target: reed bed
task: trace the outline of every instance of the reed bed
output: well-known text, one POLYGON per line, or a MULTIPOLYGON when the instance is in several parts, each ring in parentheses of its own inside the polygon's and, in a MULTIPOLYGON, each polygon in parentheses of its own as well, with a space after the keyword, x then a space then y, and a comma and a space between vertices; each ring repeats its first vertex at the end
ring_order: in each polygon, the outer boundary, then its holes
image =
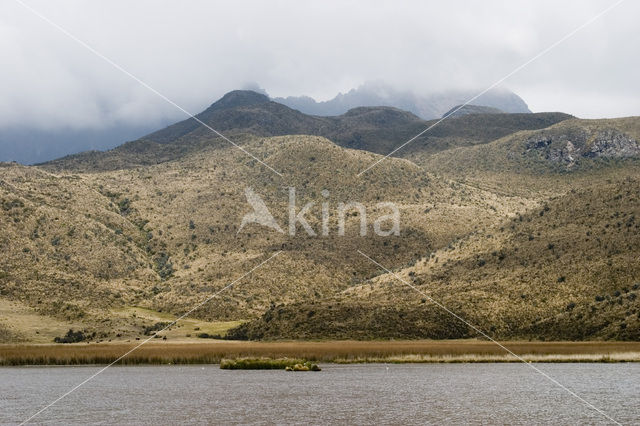
MULTIPOLYGON (((190 343, 166 342, 151 342, 142 346, 117 362, 122 365, 151 364, 219 364, 223 359, 256 358, 279 359, 283 358, 302 359, 315 362, 344 363, 373 362, 517 362, 520 361, 492 342, 474 340, 420 341, 313 341, 251 342, 219 341, 190 343)), ((22 344, 0 345, 0 365, 8 366, 27 365, 66 365, 109 364, 137 345, 133 343, 105 343, 95 344, 79 343, 75 344, 22 344)), ((640 342, 502 342, 502 344, 527 361, 538 362, 609 362, 640 361, 640 342)))

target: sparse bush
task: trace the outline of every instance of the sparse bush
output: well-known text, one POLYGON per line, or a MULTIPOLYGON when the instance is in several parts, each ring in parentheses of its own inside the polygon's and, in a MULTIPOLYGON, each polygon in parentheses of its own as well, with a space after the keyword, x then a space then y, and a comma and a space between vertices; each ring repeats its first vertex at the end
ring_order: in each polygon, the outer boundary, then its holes
POLYGON ((73 329, 69 329, 65 336, 61 337, 55 337, 54 340, 55 343, 74 343, 81 342, 87 339, 87 336, 81 331, 74 331, 73 329))
POLYGON ((5 211, 8 211, 14 208, 20 208, 24 207, 24 203, 19 199, 18 200, 17 198, 10 201, 2 199, 2 206, 5 211))
POLYGON ((130 200, 127 198, 123 198, 118 204, 118 208, 120 212, 121 215, 126 216, 131 212, 131 207, 130 200))
POLYGON ((172 263, 169 260, 169 254, 162 252, 155 258, 155 269, 159 276, 163 279, 165 279, 169 277, 173 274, 174 270, 172 263))
POLYGON ((225 338, 219 334, 197 333, 199 334, 196 334, 196 337, 201 338, 215 339, 219 339, 220 340, 225 338))
POLYGON ((169 322, 156 322, 156 323, 150 326, 148 326, 144 327, 143 334, 146 335, 150 335, 158 331, 162 330, 170 324, 169 322))

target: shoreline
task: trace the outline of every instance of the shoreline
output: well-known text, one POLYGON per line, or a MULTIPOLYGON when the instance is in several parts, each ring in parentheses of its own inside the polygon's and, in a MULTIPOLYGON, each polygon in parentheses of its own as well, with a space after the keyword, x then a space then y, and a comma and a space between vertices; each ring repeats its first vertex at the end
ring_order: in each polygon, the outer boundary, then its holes
MULTIPOLYGON (((116 364, 121 365, 214 364, 218 364, 224 359, 247 358, 292 358, 324 363, 346 364, 353 363, 491 363, 530 362, 543 363, 580 362, 595 363, 640 362, 640 342, 589 341, 585 342, 549 342, 505 341, 500 343, 523 359, 518 359, 492 342, 471 339, 467 340, 363 341, 277 341, 273 342, 227 341, 200 342, 196 341, 168 342, 150 342, 140 347, 116 364)), ((140 343, 130 342, 49 344, 0 344, 0 366, 55 365, 86 365, 109 364, 140 343)))

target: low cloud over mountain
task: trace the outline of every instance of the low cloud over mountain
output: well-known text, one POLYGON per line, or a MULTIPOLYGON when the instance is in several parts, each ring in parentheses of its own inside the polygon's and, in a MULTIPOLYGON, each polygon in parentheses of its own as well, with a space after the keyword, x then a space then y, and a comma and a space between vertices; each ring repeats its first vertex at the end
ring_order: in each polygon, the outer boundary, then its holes
MULTIPOLYGON (((421 94, 405 90, 399 90, 387 84, 380 82, 370 82, 344 93, 340 93, 331 100, 319 102, 308 96, 277 98, 273 100, 305 113, 324 116, 340 115, 355 107, 362 106, 390 106, 409 111, 424 119, 439 118, 452 108, 467 102, 481 91, 461 90, 453 90, 421 94)), ((472 105, 493 107, 508 113, 526 113, 531 112, 524 100, 514 93, 505 89, 494 89, 480 96, 470 103, 472 105)))

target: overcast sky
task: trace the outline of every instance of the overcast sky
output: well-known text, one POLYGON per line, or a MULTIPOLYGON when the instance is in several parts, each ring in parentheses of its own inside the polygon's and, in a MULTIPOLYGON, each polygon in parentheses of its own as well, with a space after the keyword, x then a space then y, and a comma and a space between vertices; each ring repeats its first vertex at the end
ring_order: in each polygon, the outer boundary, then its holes
MULTIPOLYGON (((370 80, 382 80, 400 88, 424 93, 455 88, 482 90, 615 2, 611 1, 546 1, 328 2, 272 1, 268 2, 192 1, 74 1, 22 0, 189 111, 197 113, 229 90, 258 84, 273 96, 308 95, 325 100, 370 80)), ((183 115, 157 96, 12 0, 4 0, 0 5, 0 127, 31 124, 42 128, 69 127, 79 128, 181 119, 183 115)), ((520 95, 534 111, 564 111, 582 117, 607 117, 640 115, 640 57, 639 2, 628 0, 502 84, 520 95)))

